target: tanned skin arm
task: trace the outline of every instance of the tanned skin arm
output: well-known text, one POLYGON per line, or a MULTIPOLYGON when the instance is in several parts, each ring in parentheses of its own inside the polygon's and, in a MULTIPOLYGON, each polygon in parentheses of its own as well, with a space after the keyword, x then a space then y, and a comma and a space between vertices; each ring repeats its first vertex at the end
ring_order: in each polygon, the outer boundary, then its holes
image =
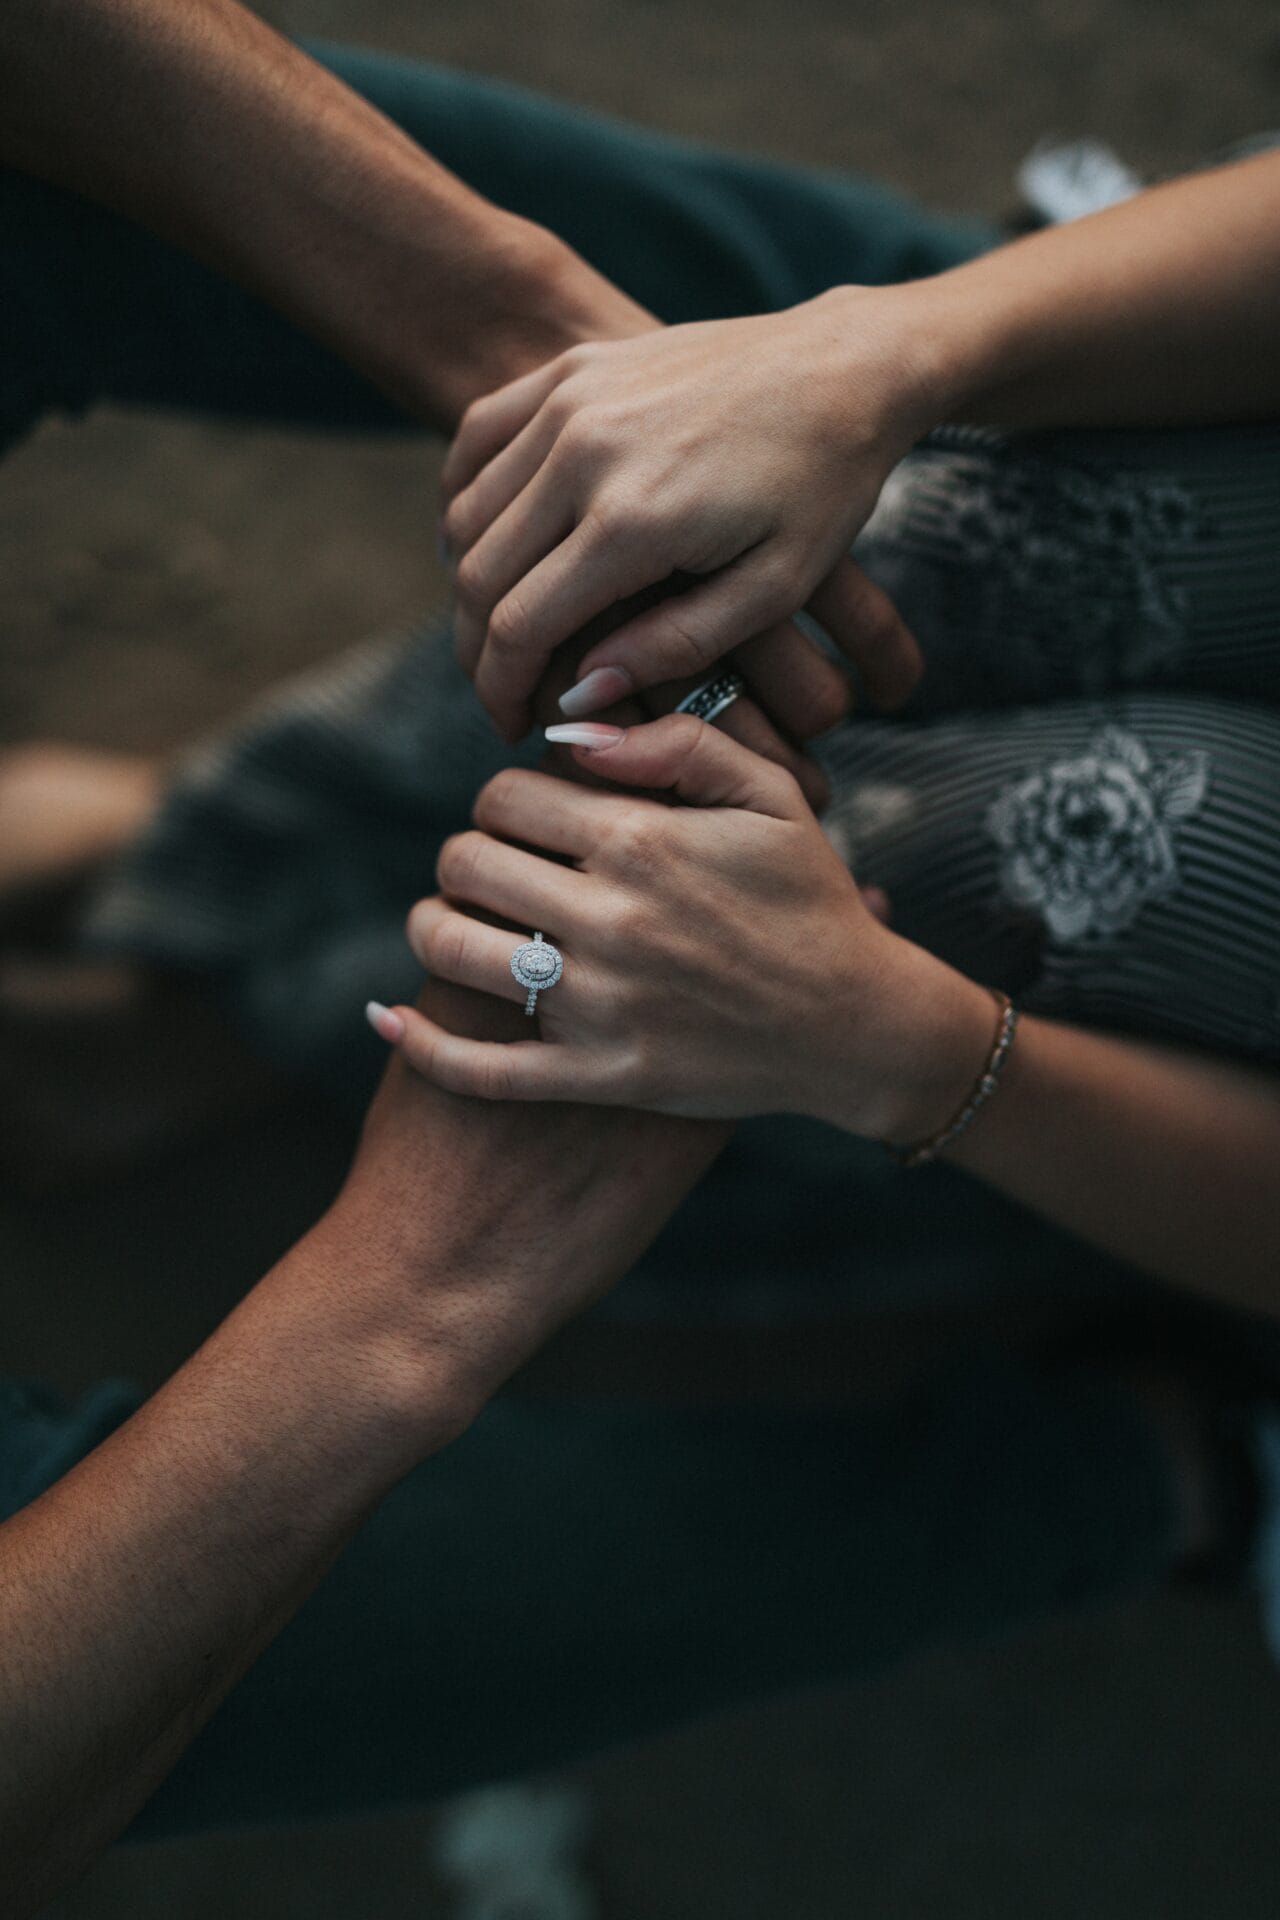
MULTIPOLYGON (((428 1086, 395 1061, 374 1104, 352 1172, 336 1204, 140 1411, 66 1477, 0 1528, 0 1907, 8 1920, 22 1920, 70 1883, 131 1819, 223 1697, 292 1614, 377 1502, 405 1472, 461 1432, 500 1384, 554 1328, 624 1273, 714 1157, 728 1130, 691 1122, 562 1105, 530 1129, 522 1109, 456 1099, 428 1086)), ((432 988, 433 1005, 496 1033, 511 1010, 462 1005, 473 997, 432 988)))
POLYGON ((645 314, 547 231, 491 205, 439 164, 368 102, 233 0, 9 0, 0 11, 0 161, 106 204, 205 259, 285 313, 338 352, 417 417, 451 428, 470 400, 582 339, 611 337, 653 324, 645 314))

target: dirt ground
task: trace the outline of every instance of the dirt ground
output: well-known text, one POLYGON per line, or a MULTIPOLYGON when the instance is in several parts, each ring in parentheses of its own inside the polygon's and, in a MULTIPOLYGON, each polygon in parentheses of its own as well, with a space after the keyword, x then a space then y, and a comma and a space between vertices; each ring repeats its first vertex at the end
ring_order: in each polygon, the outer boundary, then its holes
MULTIPOLYGON (((1094 1916, 1096 1920, 1270 1920, 1280 1901, 1275 1805, 1280 1782, 1280 1695, 1246 1609, 1161 1600, 1047 1628, 1012 1647, 933 1656, 874 1683, 743 1713, 585 1769, 599 1813, 593 1858, 604 1920, 831 1920, 855 1910, 889 1920, 1094 1916)), ((1011 204, 1015 163, 1045 133, 1103 135, 1145 171, 1174 170, 1280 118, 1280 10, 1269 0, 931 0, 439 0, 282 0, 261 10, 287 30, 353 39, 505 77, 670 130, 830 166, 873 172, 953 209, 998 215, 1011 204)), ((288 672, 444 598, 432 551, 437 450, 413 439, 381 445, 100 411, 81 423, 50 422, 0 469, 0 742, 47 736, 168 750, 288 672)), ((301 1109, 123 1184, 53 1205, 0 1192, 0 1262, 10 1335, 5 1367, 75 1385, 115 1370, 157 1380, 322 1204, 344 1150, 324 1114, 301 1109)), ((64 1920, 193 1920, 231 1910, 242 1920, 404 1920, 428 1911, 427 1816, 402 1816, 289 1836, 222 1836, 111 1856, 57 1910, 64 1920)))

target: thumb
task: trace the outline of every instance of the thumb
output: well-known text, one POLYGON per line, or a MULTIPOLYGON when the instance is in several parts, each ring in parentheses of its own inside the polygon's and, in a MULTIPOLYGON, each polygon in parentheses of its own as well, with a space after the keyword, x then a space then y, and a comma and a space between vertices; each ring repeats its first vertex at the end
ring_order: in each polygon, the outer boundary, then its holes
POLYGON ((633 787, 666 790, 689 805, 735 807, 784 819, 804 817, 810 812, 798 783, 790 773, 691 714, 672 713, 652 722, 623 729, 595 723, 580 723, 548 727, 545 737, 553 744, 573 745, 579 764, 593 775, 633 787))

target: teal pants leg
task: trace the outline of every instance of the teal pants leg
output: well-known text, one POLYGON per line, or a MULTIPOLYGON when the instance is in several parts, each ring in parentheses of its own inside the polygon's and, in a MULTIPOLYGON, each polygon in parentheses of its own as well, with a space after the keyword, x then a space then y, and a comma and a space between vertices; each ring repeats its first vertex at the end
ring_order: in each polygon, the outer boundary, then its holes
POLYGON ((784 308, 843 281, 883 284, 939 271, 991 245, 996 236, 986 224, 944 218, 875 183, 674 140, 508 86, 358 51, 315 45, 315 51, 453 171, 494 202, 550 228, 629 294, 668 323, 784 308))
MULTIPOLYGON (((868 183, 681 144, 472 77, 375 54, 319 46, 313 50, 454 171, 490 198, 558 232, 612 279, 667 321, 781 307, 843 279, 881 282, 934 271, 979 250, 996 236, 978 224, 947 221, 868 183)), ((24 176, 0 171, 0 446, 17 438, 48 411, 79 411, 99 401, 180 407, 329 428, 389 428, 405 424, 389 403, 349 369, 251 296, 123 219, 24 176)))
POLYGON ((850 1415, 503 1402, 465 1437, 403 1482, 204 1732, 136 1824, 135 1838, 241 1822, 336 1814, 421 1799, 559 1762, 773 1691, 867 1672, 927 1643, 991 1635, 1062 1607, 1154 1582, 1168 1567, 1172 1515, 1165 1471, 1128 1401, 1103 1384, 1046 1384, 1012 1366, 994 1365, 884 1412, 850 1415))

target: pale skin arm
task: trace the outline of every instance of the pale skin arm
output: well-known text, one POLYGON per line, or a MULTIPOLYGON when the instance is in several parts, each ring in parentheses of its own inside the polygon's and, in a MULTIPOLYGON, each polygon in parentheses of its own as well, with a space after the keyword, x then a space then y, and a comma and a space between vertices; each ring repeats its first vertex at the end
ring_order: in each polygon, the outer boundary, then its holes
POLYGON ((838 641, 872 620, 890 679, 906 666, 902 642, 883 608, 871 607, 846 555, 894 463, 931 427, 959 419, 1018 429, 1264 420, 1280 410, 1280 153, 1155 188, 1110 211, 1023 239, 934 278, 888 288, 838 287, 786 313, 671 329, 657 337, 577 348, 468 410, 446 468, 448 534, 470 592, 476 688, 497 716, 519 708, 551 648, 601 610, 680 567, 707 578, 619 627, 582 658, 574 718, 599 710, 628 689, 711 664, 760 623, 808 606, 838 641))
MULTIPOLYGON (((20 1920, 76 1877, 142 1805, 226 1693, 285 1623, 378 1501, 405 1472, 461 1432, 491 1394, 552 1329, 624 1273, 717 1153, 724 1128, 563 1107, 531 1133, 522 1112, 444 1097, 396 1064, 374 1104, 355 1165, 339 1201, 157 1395, 83 1463, 0 1529, 0 1908, 20 1920)), ((507 1010, 469 1006, 435 988, 435 1007, 479 1031, 502 1032, 507 1010)))
POLYGON ((1269 419, 1280 410, 1280 151, 1162 185, 1087 219, 1036 233, 918 286, 923 374, 938 418, 974 419, 1016 430, 1080 426, 1173 425, 1269 419))
MULTIPOLYGON (((457 1091, 504 1099, 612 1101, 671 1113, 726 1118, 775 1111, 802 1112, 871 1139, 910 1146, 939 1134, 966 1101, 992 1048, 998 1019, 990 992, 874 918, 789 777, 702 723, 677 716, 628 730, 593 723, 594 745, 576 748, 580 765, 627 788, 656 790, 685 804, 573 787, 548 775, 507 770, 481 790, 473 830, 446 843, 438 872, 444 894, 415 908, 408 931, 416 952, 433 974, 516 1001, 523 997, 508 968, 513 937, 476 919, 477 908, 509 928, 546 927, 566 954, 565 977, 539 1005, 541 1037, 495 1046, 446 1032, 410 1008, 379 1028, 422 1073, 457 1091), (531 845, 567 858, 568 866, 537 857, 531 845)), ((1276 1315, 1280 1305, 1280 1076, 1179 1050, 1024 1018, 999 1089, 945 1157, 1098 1247, 1168 1282, 1276 1315)))
POLYGON ((1280 1313, 1280 1075, 1225 1060, 1024 1017, 999 1092, 943 1157, 1083 1239, 1151 1274, 1220 1302, 1274 1316, 1280 1313))

